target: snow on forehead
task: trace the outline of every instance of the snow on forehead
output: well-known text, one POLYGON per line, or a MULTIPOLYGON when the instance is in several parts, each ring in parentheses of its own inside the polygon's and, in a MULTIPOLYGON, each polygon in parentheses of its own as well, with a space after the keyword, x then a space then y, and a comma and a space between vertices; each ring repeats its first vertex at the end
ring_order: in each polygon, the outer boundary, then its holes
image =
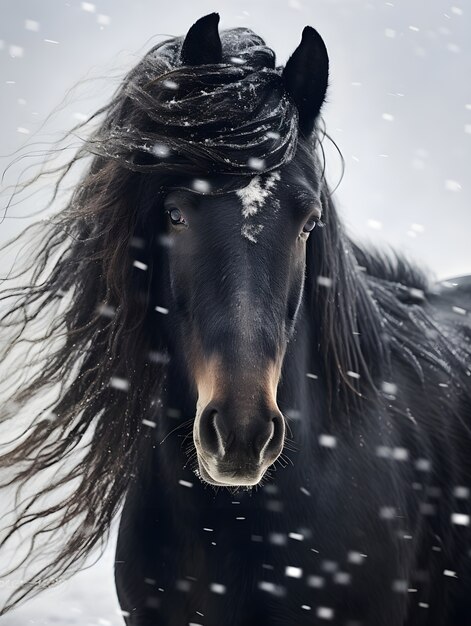
POLYGON ((273 193, 276 183, 280 178, 279 172, 274 172, 264 176, 260 175, 254 177, 251 181, 245 188, 241 189, 236 192, 242 203, 242 214, 244 218, 256 215, 273 193))

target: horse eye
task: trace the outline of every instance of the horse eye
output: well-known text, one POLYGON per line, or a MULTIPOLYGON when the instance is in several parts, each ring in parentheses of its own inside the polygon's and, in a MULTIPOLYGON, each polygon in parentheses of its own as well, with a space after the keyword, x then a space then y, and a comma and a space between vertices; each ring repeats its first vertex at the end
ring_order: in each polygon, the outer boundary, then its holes
POLYGON ((180 210, 176 208, 172 208, 167 211, 168 214, 170 218, 171 223, 174 225, 186 225, 187 223, 180 210))
POLYGON ((313 217, 306 222, 303 228, 303 232, 308 233, 312 231, 315 227, 317 223, 317 219, 313 217))

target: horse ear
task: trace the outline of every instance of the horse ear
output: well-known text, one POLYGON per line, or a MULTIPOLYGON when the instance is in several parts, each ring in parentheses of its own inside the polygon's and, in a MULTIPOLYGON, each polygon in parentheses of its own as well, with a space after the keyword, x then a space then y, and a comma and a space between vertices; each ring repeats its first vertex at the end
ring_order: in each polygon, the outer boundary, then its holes
POLYGON ((193 66, 204 64, 214 64, 221 63, 222 59, 222 47, 218 31, 219 13, 212 13, 201 18, 195 22, 188 32, 183 43, 181 54, 181 59, 184 64, 193 66))
POLYGON ((312 132, 315 122, 325 98, 328 82, 329 59, 326 47, 321 37, 314 28, 307 26, 303 30, 301 42, 286 64, 282 75, 288 92, 293 99, 298 109, 300 129, 303 134, 307 136, 312 132))

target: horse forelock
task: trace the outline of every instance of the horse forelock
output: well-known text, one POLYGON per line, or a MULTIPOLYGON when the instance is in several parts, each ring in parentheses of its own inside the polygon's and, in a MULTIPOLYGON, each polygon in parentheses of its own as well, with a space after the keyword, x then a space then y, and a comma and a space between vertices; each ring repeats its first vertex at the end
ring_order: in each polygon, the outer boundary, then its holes
MULTIPOLYGON (((275 68, 275 54, 249 29, 232 29, 221 34, 223 53, 222 64, 191 66, 183 65, 180 56, 182 37, 169 40, 153 48, 126 77, 110 111, 109 123, 92 137, 88 147, 93 153, 116 160, 123 166, 134 171, 147 171, 190 176, 211 176, 224 175, 224 184, 212 181, 211 190, 216 193, 227 186, 229 175, 245 177, 279 168, 294 157, 298 140, 298 116, 296 106, 286 91, 280 71, 275 68)), ((231 183, 234 188, 245 185, 240 179, 231 183)))

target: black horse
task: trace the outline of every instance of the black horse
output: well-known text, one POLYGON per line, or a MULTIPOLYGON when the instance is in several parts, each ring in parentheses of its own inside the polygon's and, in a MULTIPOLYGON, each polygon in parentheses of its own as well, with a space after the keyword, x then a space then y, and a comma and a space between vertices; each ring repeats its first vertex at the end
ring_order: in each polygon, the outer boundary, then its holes
MULTIPOLYGON (((471 486, 471 283, 468 277, 432 286, 422 272, 399 258, 365 252, 345 235, 324 177, 318 119, 328 84, 328 55, 320 35, 310 26, 284 68, 276 68, 274 54, 254 32, 240 28, 218 33, 218 16, 212 13, 194 24, 185 38, 171 39, 151 50, 126 79, 112 102, 99 113, 105 119, 70 165, 91 152, 95 156, 80 185, 39 250, 43 268, 36 272, 37 286, 15 291, 16 302, 2 319, 21 332, 59 302, 66 302, 45 339, 63 331, 64 343, 45 358, 45 368, 13 397, 20 404, 54 381, 62 382, 50 414, 34 423, 25 438, 0 461, 22 465, 13 481, 24 482, 67 458, 66 468, 39 493, 45 496, 78 478, 78 486, 52 507, 34 511, 26 502, 6 540, 29 521, 47 520, 45 534, 75 522, 74 530, 54 562, 39 571, 42 576, 58 575, 86 556, 104 535, 125 496, 117 545, 116 582, 125 621, 130 626, 299 626, 329 623, 345 626, 463 626, 471 624, 470 490, 471 486), (57 251, 51 274, 40 283, 41 272, 57 251), (14 318, 23 306, 28 320, 14 318)), ((32 593, 26 586, 8 606, 32 593)))

